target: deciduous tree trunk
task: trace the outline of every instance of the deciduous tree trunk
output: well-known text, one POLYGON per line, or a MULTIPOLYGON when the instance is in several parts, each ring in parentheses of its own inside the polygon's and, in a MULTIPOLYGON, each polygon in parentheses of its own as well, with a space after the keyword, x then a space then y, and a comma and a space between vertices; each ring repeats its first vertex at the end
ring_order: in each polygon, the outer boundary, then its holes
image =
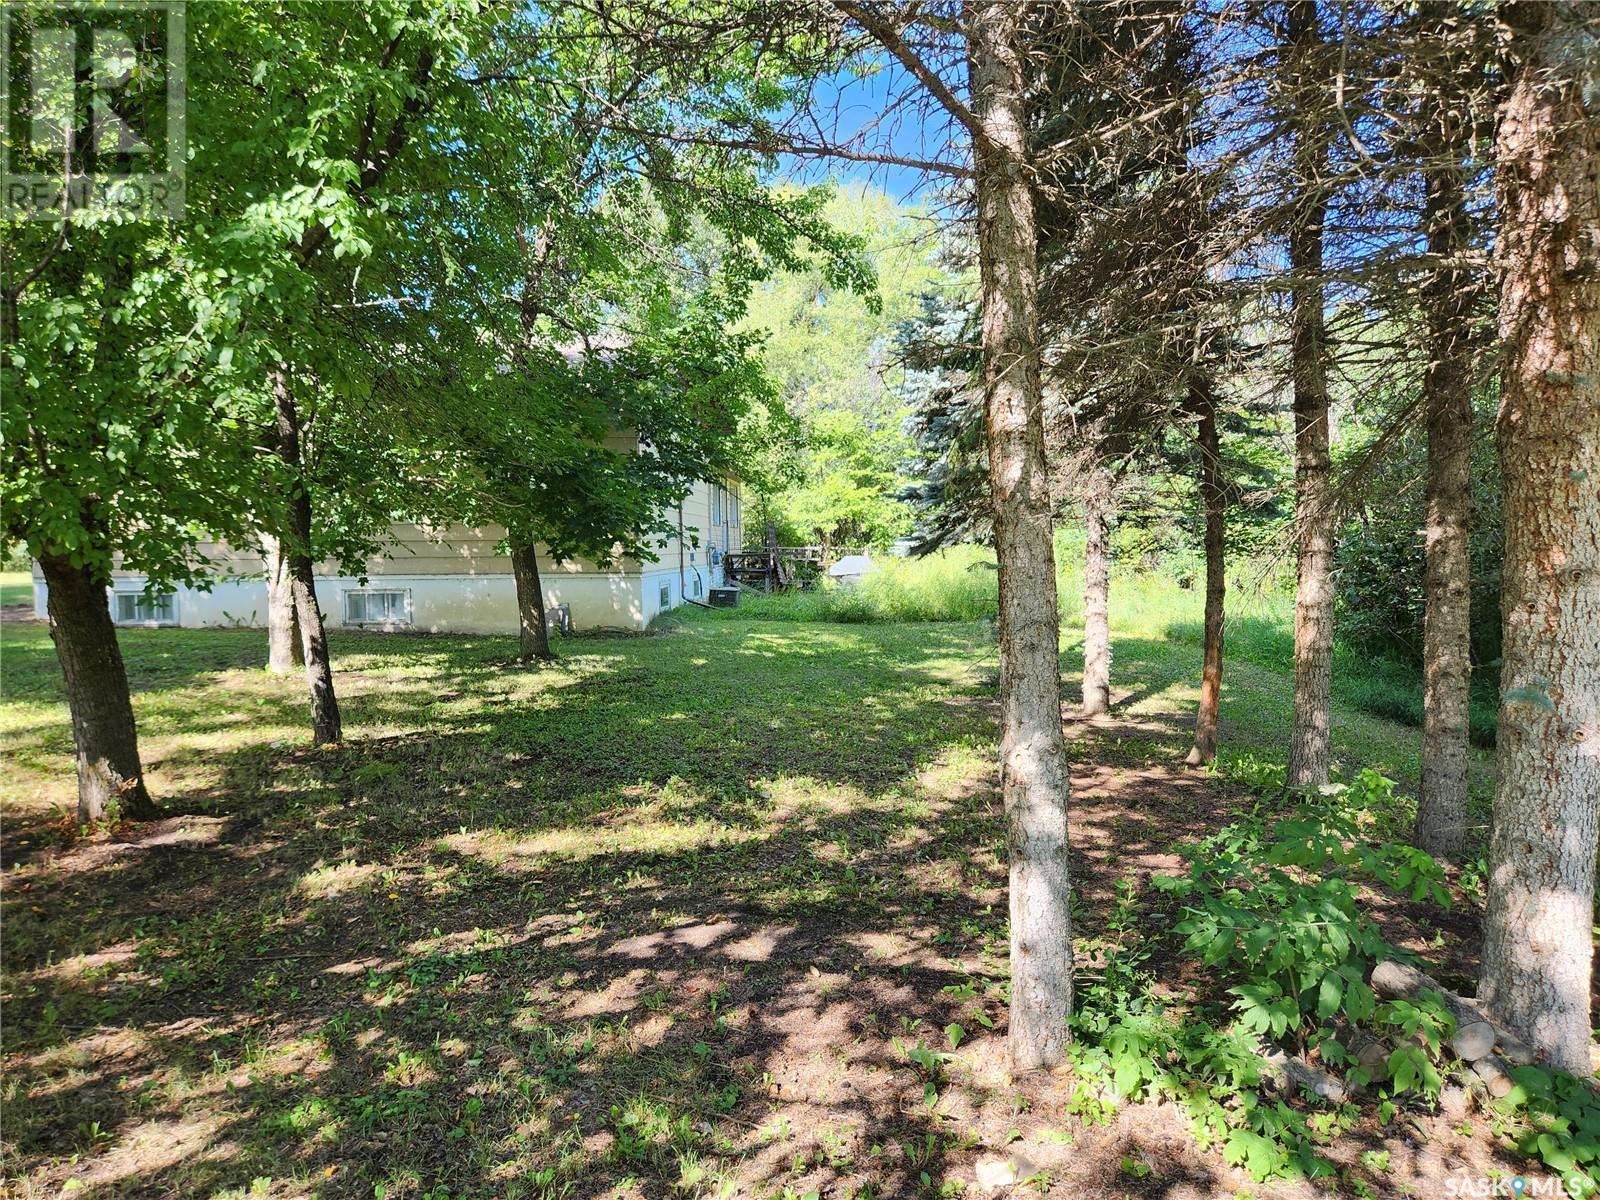
POLYGON ((1110 677, 1112 650, 1109 629, 1110 527, 1112 507, 1112 483, 1109 472, 1097 463, 1089 467, 1084 497, 1085 538, 1084 593, 1084 621, 1082 711, 1085 716, 1104 714, 1110 709, 1110 677))
POLYGON ((1000 0, 976 5, 968 10, 970 92, 976 123, 983 134, 975 148, 978 240, 981 273, 983 370, 994 535, 999 566, 1000 774, 1008 829, 1011 984, 1009 1046, 1014 1072, 1053 1066, 1063 1059, 1072 1000, 1067 824, 1069 783, 1061 721, 1058 612, 1044 444, 1038 330, 1035 201, 1027 168, 1021 6, 1000 0))
MULTIPOLYGON (((1329 135, 1324 120, 1315 111, 1294 129, 1295 185, 1305 191, 1289 234, 1289 265, 1292 277, 1291 346, 1298 557, 1295 632, 1295 677, 1287 781, 1290 788, 1316 787, 1327 782, 1330 764, 1330 714, 1335 591, 1333 581, 1334 517, 1330 500, 1329 391, 1327 386, 1323 279, 1323 248, 1329 175, 1329 135)), ((1301 85, 1292 95, 1297 104, 1316 99, 1311 91, 1322 51, 1315 0, 1293 0, 1288 7, 1288 45, 1301 77, 1301 85)))
POLYGON ((39 559, 47 586, 50 631, 62 669, 76 749, 78 786, 78 820, 83 823, 102 819, 114 801, 122 817, 151 820, 161 815, 144 784, 127 678, 109 606, 107 580, 61 556, 46 555, 39 559))
POLYGON ((1215 760, 1223 663, 1226 579, 1225 574, 1225 537, 1226 493, 1222 470, 1215 394, 1208 380, 1191 387, 1191 404, 1198 414, 1197 439, 1199 454, 1200 491, 1205 513, 1204 541, 1206 564, 1206 580, 1203 663, 1200 698, 1196 716, 1193 745, 1185 762, 1193 767, 1208 764, 1215 760))
POLYGON ((1600 383, 1600 113, 1585 107, 1581 22, 1600 16, 1600 6, 1513 4, 1500 11, 1512 32, 1513 82, 1497 133, 1499 330, 1502 392, 1497 428, 1502 468, 1505 538, 1502 591, 1503 663, 1497 746, 1498 783, 1492 828, 1480 1000, 1551 1063, 1583 1076, 1590 1075, 1590 997, 1597 826, 1600 818, 1600 383))
POLYGON ((342 723, 334 687, 329 650, 324 625, 315 590, 314 562, 312 556, 312 506, 304 475, 298 411, 286 377, 279 371, 273 378, 279 455, 291 473, 293 491, 289 505, 289 530, 284 542, 295 616, 299 624, 303 659, 308 684, 314 739, 319 746, 342 741, 342 723))
POLYGON ((554 656, 550 648, 544 602, 535 545, 521 543, 513 546, 511 555, 512 567, 516 585, 520 633, 520 657, 522 662, 553 661, 554 656))
POLYGON ((267 625, 269 645, 268 670, 278 674, 288 674, 303 666, 304 659, 287 558, 278 539, 264 532, 261 536, 267 589, 267 625))
POLYGON ((1425 210, 1429 251, 1437 264, 1423 293, 1430 349, 1423 387, 1428 444, 1425 598, 1423 639, 1424 713, 1420 787, 1414 840, 1419 847, 1444 860, 1460 861, 1466 845, 1469 742, 1470 640, 1470 571, 1469 538, 1471 521, 1472 357, 1468 325, 1472 300, 1471 281, 1461 261, 1468 248, 1469 230, 1458 138, 1442 137, 1430 149, 1425 210))

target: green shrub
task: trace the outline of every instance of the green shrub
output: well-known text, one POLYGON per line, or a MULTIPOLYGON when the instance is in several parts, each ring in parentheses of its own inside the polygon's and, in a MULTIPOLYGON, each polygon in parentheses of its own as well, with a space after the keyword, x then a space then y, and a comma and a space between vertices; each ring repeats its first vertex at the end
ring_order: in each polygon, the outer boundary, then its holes
POLYGON ((1562 1177, 1569 1197, 1590 1197, 1600 1190, 1600 1095, 1591 1082, 1538 1065, 1513 1067, 1511 1074, 1515 1082, 1514 1090, 1497 1103, 1500 1110, 1516 1117, 1521 1124, 1514 1137, 1519 1150, 1539 1160, 1562 1177))
MULTIPOLYGON (((1427 521, 1426 476, 1426 439, 1419 426, 1376 462, 1363 494, 1339 532, 1336 555, 1337 617, 1341 640, 1364 651, 1398 659, 1415 666, 1421 665, 1425 559, 1423 531, 1427 521)), ((1493 397, 1480 395, 1471 480, 1474 517, 1469 542, 1470 637, 1473 661, 1483 665, 1498 660, 1500 635, 1499 579, 1503 548, 1503 523, 1492 431, 1493 397)))
MULTIPOLYGON (((1370 815, 1393 803, 1394 784, 1366 770, 1352 783, 1278 809, 1265 800, 1244 818, 1183 849, 1190 869, 1181 877, 1157 877, 1154 883, 1182 906, 1170 930, 1218 983, 1218 991, 1175 1007, 1153 995, 1149 976, 1134 977, 1149 948, 1118 946, 1119 968, 1084 989, 1072 1058, 1081 1076, 1101 1081, 1122 1096, 1164 1095, 1185 1105, 1201 1146, 1214 1146, 1258 1180, 1287 1175, 1314 1178, 1334 1170, 1318 1149, 1360 1117, 1348 1100, 1316 1112, 1297 1107, 1293 1096, 1267 1094, 1262 1086, 1261 1043, 1277 1042, 1341 1068, 1350 1064, 1349 1031, 1360 1029, 1386 1039, 1397 1048, 1371 1075, 1358 1065, 1345 1071, 1351 1083, 1370 1083, 1390 1104, 1411 1097, 1434 1103, 1442 1085, 1440 1066, 1454 1022, 1440 998, 1379 1003, 1366 979, 1378 958, 1398 956, 1366 913, 1357 888, 1363 880, 1442 904, 1449 901, 1441 869, 1429 856, 1406 845, 1370 839, 1370 815)), ((1260 770, 1263 790, 1272 790, 1275 772, 1260 770)), ((1113 928, 1137 931, 1137 922, 1118 921, 1113 928)))
POLYGON ((1365 978, 1373 963, 1392 952, 1360 902, 1356 882, 1365 879, 1446 906, 1450 901, 1442 870, 1427 853, 1401 843, 1367 841, 1361 816, 1393 805, 1394 783, 1373 772, 1362 771, 1350 786, 1329 789, 1268 824, 1261 810, 1185 850, 1191 868, 1185 877, 1156 877, 1156 885, 1185 902, 1187 915, 1173 927, 1207 966, 1246 979, 1229 990, 1241 1026, 1262 1036, 1304 1044, 1322 1039, 1326 1024, 1339 1018, 1354 1026, 1369 1026, 1383 1017, 1365 978))

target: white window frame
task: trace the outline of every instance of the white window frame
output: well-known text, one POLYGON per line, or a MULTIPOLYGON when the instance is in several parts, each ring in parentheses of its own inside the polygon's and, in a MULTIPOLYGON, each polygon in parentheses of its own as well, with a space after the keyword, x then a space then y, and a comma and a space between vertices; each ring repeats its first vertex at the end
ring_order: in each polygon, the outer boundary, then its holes
POLYGON ((714 526, 723 524, 723 515, 724 511, 723 500, 723 490, 720 484, 714 483, 711 486, 711 522, 714 526))
POLYGON ((341 589, 341 615, 344 626, 363 628, 395 628, 414 624, 411 589, 400 587, 356 587, 341 589), (375 620, 365 619, 359 620, 353 619, 351 613, 351 598, 355 596, 369 597, 376 595, 399 595, 403 615, 386 617, 375 620))
POLYGON ((659 602, 659 609, 664 611, 671 608, 671 586, 670 581, 663 581, 660 585, 658 598, 659 602))
POLYGON ((148 595, 143 588, 125 587, 114 589, 112 601, 113 621, 115 625, 129 627, 169 627, 178 625, 177 598, 175 592, 159 592, 148 595), (150 603, 156 615, 149 617, 124 617, 122 613, 122 603, 125 596, 135 604, 150 603))

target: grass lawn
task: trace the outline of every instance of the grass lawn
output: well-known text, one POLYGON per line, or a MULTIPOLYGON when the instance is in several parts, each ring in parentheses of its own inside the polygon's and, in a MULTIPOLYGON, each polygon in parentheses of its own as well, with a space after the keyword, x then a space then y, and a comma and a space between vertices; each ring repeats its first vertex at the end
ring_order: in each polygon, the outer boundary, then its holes
POLYGON ((33 587, 31 575, 27 572, 0 571, 0 607, 11 608, 25 605, 30 611, 33 604, 33 587))
MULTIPOLYGON (((985 623, 850 625, 719 619, 694 613, 655 636, 566 639, 558 666, 530 671, 511 665, 512 639, 333 634, 348 744, 310 751, 302 682, 267 676, 260 632, 131 630, 122 633, 151 787, 174 816, 79 839, 56 814, 72 805, 71 742, 47 631, 34 622, 4 627, 5 994, 4 1155, 12 1196, 55 1195, 77 1180, 87 1195, 405 1197, 955 1195, 970 1183, 978 1154, 1021 1149, 1051 1195, 1306 1195, 1305 1184, 1258 1184, 1194 1144, 1171 1105, 1134 1105, 1099 1121, 1061 1076, 1007 1083, 1002 1070, 1006 980, 1005 839, 993 783, 995 648, 985 623), (950 1051, 932 1078, 913 1050, 950 1051)), ((1213 829, 1249 799, 1233 781, 1254 758, 1281 759, 1290 703, 1281 674, 1232 661, 1222 716, 1231 759, 1217 776, 1181 770, 1200 648, 1135 623, 1117 637, 1115 714, 1092 725, 1073 723, 1076 933, 1086 946, 1106 934, 1121 881, 1163 921, 1147 880, 1177 867, 1173 844, 1213 829)), ((1451 1160, 1512 1169, 1480 1129, 1424 1116, 1362 1128, 1328 1153, 1379 1193, 1434 1187, 1451 1160)), ((1342 760, 1414 776, 1417 731, 1340 708, 1335 718, 1342 760)), ((1418 947, 1445 941, 1428 913, 1408 915, 1391 936, 1418 947)), ((1472 936, 1451 934, 1454 970, 1471 970, 1472 936)))

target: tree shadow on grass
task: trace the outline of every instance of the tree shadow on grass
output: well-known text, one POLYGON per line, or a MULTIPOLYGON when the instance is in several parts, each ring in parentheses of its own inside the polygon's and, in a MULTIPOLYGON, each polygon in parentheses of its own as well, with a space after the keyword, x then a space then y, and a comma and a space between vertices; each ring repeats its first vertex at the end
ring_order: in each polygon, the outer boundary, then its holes
MULTIPOLYGON (((73 990, 112 1015, 78 1035, 67 1023, 34 1030, 52 1045, 16 1052, 12 1063, 35 1081, 7 1130, 22 1161, 39 1161, 49 1148, 105 1140, 101 1175, 134 1194, 247 1184, 275 1160, 316 1176, 333 1167, 332 1194, 369 1194, 373 1182, 414 1176, 456 1194, 498 1194, 498 1172, 556 1170, 577 1195, 601 1194, 627 1173, 644 1177, 646 1194, 666 1195, 684 1170, 678 1156, 705 1143, 708 1160, 745 1164, 794 1135, 750 1133, 771 1107, 766 1080, 813 1047, 818 1005, 802 997, 821 968, 858 996, 831 1019, 908 1029, 913 1013, 945 1016, 936 999, 956 970, 913 965, 914 936, 889 982, 857 978, 869 956, 853 939, 896 936, 912 925, 903 900, 848 878, 892 881, 899 860, 862 855, 846 865, 816 851, 838 836, 874 837, 859 818, 777 822, 762 839, 711 848, 621 851, 577 859, 555 854, 525 870, 440 846, 374 874, 336 867, 313 886, 258 861, 234 892, 231 920, 202 893, 200 911, 147 939, 151 958, 125 976, 54 973, 48 1004, 70 1013, 73 990), (232 1148, 212 1164, 138 1157, 139 1131, 169 1133, 184 1121, 208 1129, 208 1146, 232 1148), (183 1084, 184 1102, 138 1107, 145 1085, 171 1074, 183 1084), (340 1024, 329 1045, 300 1048, 291 1032, 340 1024), (801 910, 844 918, 803 933, 794 916, 801 910), (339 1129, 298 1145, 296 1122, 339 1129), (193 972, 163 987, 155 982, 161 962, 193 972), (775 862, 790 864, 777 895, 764 885, 775 862), (264 1030, 256 1049, 245 1051, 253 1011, 264 1030)), ((893 1133, 922 1146, 937 1118, 901 1118, 898 1103, 878 1101, 885 1084, 839 1101, 876 1145, 893 1133)), ((884 1039, 873 1035, 869 1075, 893 1076, 884 1039)), ((883 812, 874 824, 885 843, 910 823, 883 812)), ((971 900, 955 892, 936 899, 950 914, 972 912, 971 900)))
MULTIPOLYGON (((983 674, 992 649, 960 630, 736 626, 592 647, 547 671, 503 670, 492 638, 414 644, 355 638, 340 656, 352 740, 332 751, 278 743, 272 725, 215 757, 215 773, 172 798, 197 809, 120 844, 101 837, 9 874, 6 902, 8 1160, 32 1188, 54 1192, 76 1177, 116 1194, 372 1196, 639 1196, 875 1192, 878 1196, 931 1195, 969 1180, 977 1156, 1018 1149, 1066 1195, 1230 1195, 1243 1181, 1185 1144, 1181 1116, 1129 1112, 1103 1127, 1073 1118, 1071 1078, 1005 1079, 1006 871, 983 674), (1122 1170, 1131 1155, 1152 1173, 1122 1170)), ((1123 876, 1140 886, 1170 864, 1173 842, 1214 829, 1237 797, 1103 740, 1074 767, 1073 866, 1082 937, 1093 940, 1123 876)))
MULTIPOLYGON (((1093 1156, 1050 1154, 1068 1084, 1048 1076, 1010 1085, 1002 1069, 1004 930, 995 906, 1003 867, 984 849, 1001 836, 992 794, 933 796, 915 813, 880 798, 845 810, 776 807, 756 837, 707 840, 668 851, 644 847, 507 862, 472 841, 426 847, 372 871, 358 861, 299 875, 255 863, 227 909, 208 904, 172 932, 193 951, 153 932, 146 964, 123 981, 67 974, 55 981, 58 1008, 76 986, 103 1006, 140 990, 152 992, 88 1032, 13 1055, 13 1067, 33 1084, 12 1117, 13 1150, 52 1186, 73 1172, 123 1194, 190 1194, 288 1175, 318 1182, 322 1195, 368 1195, 378 1182, 398 1193, 608 1195, 629 1179, 635 1194, 664 1198, 703 1178, 709 1191, 726 1179, 744 1195, 872 1185, 881 1196, 929 1193, 966 1174, 979 1149, 1021 1141, 1065 1178, 1095 1167, 1093 1156), (89 1156, 69 1173, 43 1162, 48 1148, 78 1144, 89 1156), (200 962, 207 971, 157 988, 157 969, 200 962)), ((1130 1144, 1106 1136, 1107 1154, 1130 1144)))
MULTIPOLYGON (((959 631, 744 628, 594 647, 547 673, 485 666, 492 644, 422 647, 358 640, 340 657, 349 688, 350 744, 328 751, 256 741, 222 753, 215 777, 172 799, 193 809, 123 843, 98 838, 13 873, 7 899, 8 1129, 12 1160, 40 1188, 82 1177, 118 1194, 204 1194, 272 1178, 266 1193, 368 1196, 379 1182, 394 1194, 601 1196, 630 1179, 636 1195, 712 1191, 724 1178, 748 1193, 873 1186, 881 1196, 936 1190, 1019 1129, 1047 1161, 1067 1085, 1049 1077, 1013 1087, 1004 1079, 1004 835, 992 790, 991 713, 979 693, 984 652, 959 631)), ((1080 863, 1086 896, 1099 868, 1080 863)))

